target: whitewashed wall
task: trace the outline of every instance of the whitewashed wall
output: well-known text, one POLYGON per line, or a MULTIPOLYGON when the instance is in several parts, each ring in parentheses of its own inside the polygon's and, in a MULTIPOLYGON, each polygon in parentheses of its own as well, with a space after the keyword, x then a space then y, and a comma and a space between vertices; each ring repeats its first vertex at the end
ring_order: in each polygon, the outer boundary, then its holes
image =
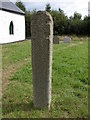
POLYGON ((0 10, 0 44, 5 43, 13 42, 23 40, 25 39, 25 16, 23 15, 16 14, 8 12, 7 12, 0 10), (14 29, 14 35, 10 35, 9 32, 9 26, 11 21, 13 21, 14 29))

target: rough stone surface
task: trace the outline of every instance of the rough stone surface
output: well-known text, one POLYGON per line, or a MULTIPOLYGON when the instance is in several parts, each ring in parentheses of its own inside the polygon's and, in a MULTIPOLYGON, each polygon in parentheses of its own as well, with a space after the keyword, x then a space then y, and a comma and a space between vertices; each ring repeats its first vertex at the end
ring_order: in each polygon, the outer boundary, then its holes
POLYGON ((37 108, 49 108, 50 110, 51 96, 51 86, 52 70, 52 54, 53 38, 53 21, 51 16, 48 12, 40 11, 33 15, 31 23, 31 30, 32 52, 32 73, 33 81, 34 97, 34 107, 37 108))
POLYGON ((55 44, 59 44, 60 42, 59 36, 54 36, 53 44, 54 43, 55 44))
MULTIPOLYGON (((0 45, 0 116, 2 112, 2 45, 0 45)), ((0 117, 1 119, 1 115, 0 117)))
POLYGON ((64 39, 64 43, 71 43, 71 38, 69 37, 65 37, 64 39))

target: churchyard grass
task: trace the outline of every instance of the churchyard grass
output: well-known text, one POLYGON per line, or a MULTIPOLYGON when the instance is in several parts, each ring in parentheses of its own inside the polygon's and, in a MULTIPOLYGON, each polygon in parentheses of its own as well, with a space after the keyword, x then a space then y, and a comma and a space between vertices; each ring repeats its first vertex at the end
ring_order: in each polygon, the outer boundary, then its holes
POLYGON ((2 116, 6 118, 56 118, 54 117, 63 118, 61 117, 68 118, 74 118, 81 117, 79 118, 87 117, 88 115, 88 41, 86 40, 80 41, 75 40, 70 43, 65 43, 61 42, 60 44, 54 45, 53 46, 53 57, 52 78, 52 98, 51 107, 50 111, 46 109, 42 109, 38 110, 33 107, 33 92, 32 77, 31 56, 31 41, 25 41, 18 43, 3 45, 3 72, 7 69, 9 72, 10 66, 14 66, 14 70, 16 68, 15 67, 19 66, 19 62, 23 64, 14 72, 8 78, 9 83, 4 92, 3 91, 2 108, 2 116))

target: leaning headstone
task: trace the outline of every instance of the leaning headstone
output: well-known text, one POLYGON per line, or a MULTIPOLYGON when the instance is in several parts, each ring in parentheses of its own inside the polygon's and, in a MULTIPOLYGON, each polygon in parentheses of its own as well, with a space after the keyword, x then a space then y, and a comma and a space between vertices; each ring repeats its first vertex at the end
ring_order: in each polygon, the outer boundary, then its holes
POLYGON ((59 36, 54 36, 53 44, 54 43, 55 44, 59 44, 60 42, 59 36))
POLYGON ((53 38, 53 20, 51 16, 48 12, 40 11, 33 15, 31 23, 31 31, 32 53, 32 73, 33 81, 34 97, 34 107, 37 108, 49 108, 50 110, 51 96, 51 85, 52 69, 52 54, 53 38))
POLYGON ((65 37, 64 39, 64 43, 71 43, 71 38, 69 37, 65 37))

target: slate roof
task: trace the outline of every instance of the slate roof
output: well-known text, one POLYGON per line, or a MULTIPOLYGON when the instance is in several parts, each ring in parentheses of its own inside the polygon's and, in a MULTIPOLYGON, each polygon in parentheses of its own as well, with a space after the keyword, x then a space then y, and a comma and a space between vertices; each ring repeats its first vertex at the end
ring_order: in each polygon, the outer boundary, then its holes
POLYGON ((11 2, 9 1, 11 0, 0 0, 0 10, 4 10, 5 11, 14 13, 18 14, 25 15, 25 13, 13 3, 11 2))

